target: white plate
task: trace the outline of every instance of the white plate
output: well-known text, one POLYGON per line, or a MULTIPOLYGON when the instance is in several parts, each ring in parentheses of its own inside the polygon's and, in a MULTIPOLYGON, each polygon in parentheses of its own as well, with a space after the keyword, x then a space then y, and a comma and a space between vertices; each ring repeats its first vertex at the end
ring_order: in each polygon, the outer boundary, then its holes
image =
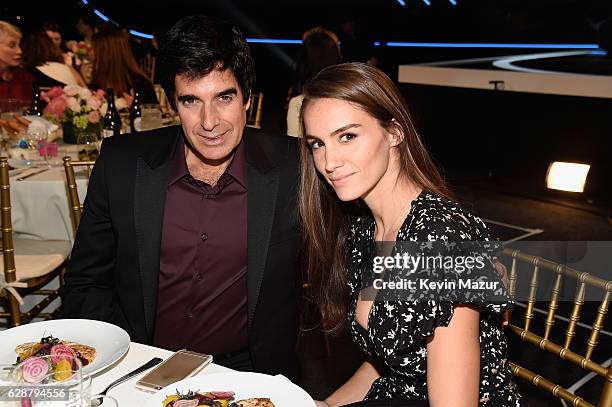
POLYGON ((7 161, 9 165, 10 166, 16 169, 22 169, 29 168, 32 166, 33 162, 30 160, 26 160, 10 158, 7 161))
POLYGON ((190 390, 202 392, 213 391, 234 391, 236 400, 251 398, 270 398, 276 407, 314 407, 315 403, 311 397, 302 389, 285 378, 277 376, 272 376, 264 374, 247 372, 232 372, 228 373, 211 374, 188 378, 167 386, 146 401, 145 407, 161 407, 163 401, 168 395, 175 394, 177 390, 184 392, 190 390))
POLYGON ((78 319, 63 319, 38 322, 20 326, 0 332, 0 364, 14 364, 18 355, 13 351, 18 344, 30 342, 38 342, 42 337, 51 335, 57 338, 90 346, 96 349, 96 356, 93 362, 83 368, 83 372, 87 374, 93 374, 112 364, 120 358, 128 351, 130 343, 129 335, 123 329, 108 323, 94 320, 78 319))

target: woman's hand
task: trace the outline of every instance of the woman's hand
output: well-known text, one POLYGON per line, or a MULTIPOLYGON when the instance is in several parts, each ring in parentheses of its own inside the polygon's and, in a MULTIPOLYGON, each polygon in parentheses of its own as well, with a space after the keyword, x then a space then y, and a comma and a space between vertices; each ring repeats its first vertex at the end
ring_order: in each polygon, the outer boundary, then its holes
MULTIPOLYGON (((504 264, 499 261, 500 260, 494 259, 494 267, 506 289, 509 290, 510 283, 508 274, 507 269, 504 264)), ((504 312, 502 319, 502 326, 506 326, 509 324, 511 316, 511 309, 504 312)))
POLYGON ((129 94, 125 92, 122 93, 122 96, 125 100, 127 104, 128 108, 132 105, 135 95, 134 89, 131 89, 129 94))

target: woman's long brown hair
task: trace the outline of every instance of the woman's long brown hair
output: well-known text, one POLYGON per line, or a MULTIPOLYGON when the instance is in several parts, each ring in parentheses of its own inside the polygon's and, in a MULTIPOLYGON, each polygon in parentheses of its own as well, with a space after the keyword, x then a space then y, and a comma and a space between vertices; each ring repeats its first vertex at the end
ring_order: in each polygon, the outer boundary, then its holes
MULTIPOLYGON (((324 325, 331 332, 338 332, 344 327, 348 310, 347 272, 345 268, 346 244, 349 233, 350 223, 356 214, 363 211, 359 202, 341 202, 335 192, 316 170, 310 147, 304 137, 301 142, 301 166, 299 208, 302 217, 305 240, 304 250, 306 281, 310 284, 307 299, 320 307, 324 325)), ((359 108, 378 120, 381 126, 388 130, 400 128, 404 135, 403 141, 398 145, 400 174, 421 188, 442 197, 453 199, 452 195, 417 133, 405 99, 390 78, 376 68, 360 63, 347 63, 326 67, 303 88, 304 99, 301 110, 301 117, 311 103, 317 99, 328 98, 346 101, 359 108)), ((302 134, 306 134, 304 124, 302 119, 302 134)))
POLYGON ((94 56, 94 60, 91 84, 94 87, 99 87, 104 89, 113 88, 116 96, 119 97, 124 93, 129 93, 134 86, 133 79, 137 74, 146 79, 147 77, 134 58, 128 38, 127 34, 119 30, 113 30, 109 29, 95 34, 92 38, 92 45, 94 56))

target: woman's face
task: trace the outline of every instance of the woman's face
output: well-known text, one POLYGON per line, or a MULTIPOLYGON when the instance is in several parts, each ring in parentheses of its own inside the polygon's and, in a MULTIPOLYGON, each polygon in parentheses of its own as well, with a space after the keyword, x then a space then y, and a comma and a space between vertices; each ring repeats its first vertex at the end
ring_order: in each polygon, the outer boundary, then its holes
POLYGON ((365 199, 381 182, 385 176, 390 177, 391 164, 396 153, 393 148, 401 141, 400 135, 392 134, 382 127, 376 119, 361 109, 348 102, 336 99, 323 98, 310 101, 304 112, 304 119, 306 139, 311 148, 316 169, 334 189, 341 201, 349 201, 361 198, 365 199))
POLYGON ((21 38, 11 34, 7 34, 0 37, 0 68, 16 67, 21 64, 22 51, 19 44, 21 38))

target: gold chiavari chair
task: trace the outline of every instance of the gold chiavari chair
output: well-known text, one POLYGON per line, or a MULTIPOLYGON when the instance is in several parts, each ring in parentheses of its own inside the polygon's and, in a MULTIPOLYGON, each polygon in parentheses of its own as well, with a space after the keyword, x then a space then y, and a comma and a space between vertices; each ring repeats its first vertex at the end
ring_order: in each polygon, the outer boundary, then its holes
MULTIPOLYGON (((577 366, 602 377, 605 382, 597 403, 597 407, 612 407, 612 367, 607 368, 591 359, 599 341, 600 332, 603 328, 612 289, 612 282, 539 257, 533 256, 519 251, 506 248, 503 253, 512 259, 509 281, 509 291, 512 296, 516 295, 518 275, 517 262, 522 261, 534 266, 529 283, 529 290, 522 328, 510 323, 510 330, 520 337, 522 341, 535 346, 577 366), (586 344, 586 350, 582 356, 579 351, 570 349, 572 341, 576 334, 576 328, 581 316, 587 286, 603 291, 603 298, 598 307, 594 322, 591 327, 591 332, 586 344), (563 346, 551 341, 551 333, 555 325, 561 290, 564 279, 576 281, 577 287, 574 297, 573 306, 566 331, 563 346), (538 285, 542 272, 553 273, 554 281, 544 326, 543 336, 536 334, 532 330, 538 285)), ((510 363, 513 374, 528 381, 536 387, 546 390, 556 397, 566 401, 576 407, 594 407, 594 405, 557 384, 514 363, 510 363)))
POLYGON ((59 296, 59 289, 42 289, 57 276, 61 286, 64 267, 72 246, 69 241, 58 241, 23 239, 14 239, 12 224, 8 158, 0 157, 0 199, 3 261, 0 276, 0 292, 6 301, 8 311, 0 312, 0 318, 9 318, 9 326, 17 326, 27 322, 35 317, 47 319, 54 318, 60 311, 59 307, 53 312, 41 312, 59 296), (27 311, 22 311, 21 307, 24 303, 23 297, 32 295, 43 296, 27 311))
POLYGON ((150 54, 148 54, 140 60, 140 65, 142 69, 147 76, 151 81, 152 82, 154 82, 155 73, 156 65, 156 57, 150 54))
POLYGON ((83 208, 79 197, 75 172, 75 167, 85 167, 87 171, 87 180, 90 177, 95 161, 72 161, 71 157, 63 157, 63 160, 67 183, 67 190, 74 235, 76 236, 76 232, 80 221, 83 208))
POLYGON ((258 129, 261 129, 261 123, 263 100, 264 92, 256 93, 252 92, 250 96, 250 106, 247 112, 246 126, 258 129))
POLYGON ((168 99, 166 94, 164 90, 160 84, 155 84, 154 87, 155 93, 159 103, 160 107, 161 110, 164 115, 172 114, 173 110, 168 99))

